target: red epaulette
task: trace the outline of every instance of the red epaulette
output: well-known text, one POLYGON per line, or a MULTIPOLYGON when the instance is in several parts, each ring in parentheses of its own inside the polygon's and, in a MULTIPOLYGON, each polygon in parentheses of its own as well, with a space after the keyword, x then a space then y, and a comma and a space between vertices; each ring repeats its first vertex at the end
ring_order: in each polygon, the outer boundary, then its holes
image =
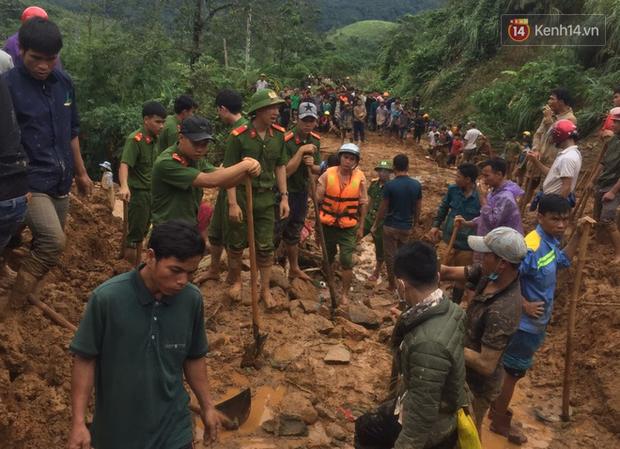
POLYGON ((290 131, 286 133, 284 137, 284 141, 287 142, 293 138, 294 136, 294 132, 290 131))
POLYGON ((314 132, 310 132, 311 137, 312 136, 318 140, 322 139, 321 138, 321 137, 318 133, 314 132))
POLYGON ((283 133, 287 132, 286 131, 286 129, 274 123, 273 125, 272 123, 272 127, 277 130, 283 133))
POLYGON ((172 159, 178 161, 181 165, 186 166, 188 166, 188 162, 185 157, 182 156, 177 153, 173 153, 172 155, 172 159))
POLYGON ((143 136, 144 135, 140 132, 139 132, 135 134, 134 139, 135 141, 140 142, 142 140, 143 136))
POLYGON ((238 136, 243 133, 248 129, 248 125, 247 124, 243 124, 245 125, 242 125, 230 132, 234 136, 238 136))

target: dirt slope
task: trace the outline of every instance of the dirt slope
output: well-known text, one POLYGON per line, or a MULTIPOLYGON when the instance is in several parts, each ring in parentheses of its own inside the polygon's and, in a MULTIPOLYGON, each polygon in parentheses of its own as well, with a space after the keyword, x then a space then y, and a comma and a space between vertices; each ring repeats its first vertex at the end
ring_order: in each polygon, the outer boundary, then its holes
MULTIPOLYGON (((259 371, 239 368, 243 347, 251 340, 250 309, 247 305, 230 303, 224 296, 221 284, 211 281, 201 286, 205 299, 205 312, 211 351, 208 358, 212 388, 216 398, 224 397, 244 386, 250 385, 254 392, 254 406, 250 420, 239 433, 226 435, 218 448, 242 448, 343 447, 352 444, 353 426, 350 418, 375 405, 384 396, 391 355, 385 343, 393 322, 389 312, 391 297, 384 289, 367 289, 359 279, 354 285, 354 299, 369 300, 380 327, 370 331, 339 316, 332 324, 325 304, 329 295, 324 289, 305 286, 298 294, 302 300, 289 301, 283 287, 273 287, 282 304, 280 310, 264 314, 264 328, 269 334, 265 350, 264 366, 259 371), (308 437, 276 437, 258 427, 262 420, 268 429, 281 409, 298 412, 310 426, 308 437), (342 344, 350 354, 350 364, 329 366, 322 361, 330 347, 342 344)), ((567 301, 574 272, 570 271, 561 278, 554 317, 547 338, 529 378, 524 382, 515 405, 516 416, 525 422, 530 441, 526 448, 585 448, 620 447, 620 390, 615 379, 620 363, 620 307, 580 305, 577 330, 577 347, 573 394, 573 422, 569 425, 558 423, 542 425, 533 418, 535 408, 560 402, 567 301)), ((32 307, 0 324, 0 448, 23 449, 65 448, 70 421, 70 357, 66 349, 73 333, 51 323, 32 307)), ((69 243, 61 265, 52 271, 40 297, 74 323, 78 323, 91 290, 106 279, 131 267, 115 259, 121 232, 121 221, 111 216, 99 191, 87 205, 74 197, 67 229, 69 243)), ((412 174, 420 178, 424 187, 424 207, 421 227, 427 230, 435 210, 454 172, 438 168, 423 157, 421 149, 389 142, 372 135, 368 144, 364 145, 362 166, 370 178, 373 163, 404 151, 412 157, 412 174)), ((607 246, 592 242, 585 269, 583 299, 607 304, 618 300, 618 269, 606 266, 611 251, 607 246)), ((372 265, 372 244, 365 240, 355 276, 362 280, 372 265)), ((500 438, 484 434, 485 447, 497 449, 511 447, 500 438)), ((331 138, 324 138, 323 145, 335 151, 339 143, 331 138)), ((309 238, 306 249, 316 252, 316 247, 309 238)), ((12 263, 19 263, 19 250, 12 263)))

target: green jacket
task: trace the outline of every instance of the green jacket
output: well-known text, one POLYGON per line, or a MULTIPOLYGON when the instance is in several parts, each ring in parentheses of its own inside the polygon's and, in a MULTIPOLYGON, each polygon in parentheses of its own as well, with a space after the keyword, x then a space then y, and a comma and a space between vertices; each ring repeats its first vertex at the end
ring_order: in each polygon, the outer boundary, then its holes
POLYGON ((444 296, 437 305, 415 314, 415 308, 403 313, 396 326, 394 344, 398 345, 395 357, 395 367, 399 375, 397 387, 398 398, 402 398, 401 409, 402 429, 393 449, 421 449, 441 443, 456 430, 456 412, 468 404, 465 387, 465 369, 463 345, 465 315, 464 310, 444 296))

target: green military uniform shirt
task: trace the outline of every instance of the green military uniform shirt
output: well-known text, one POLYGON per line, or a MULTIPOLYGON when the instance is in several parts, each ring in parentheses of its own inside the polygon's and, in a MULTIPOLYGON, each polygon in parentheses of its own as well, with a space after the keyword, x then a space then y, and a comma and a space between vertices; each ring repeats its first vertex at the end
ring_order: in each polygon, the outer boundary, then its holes
POLYGON ((163 151, 176 144, 178 139, 178 135, 180 127, 180 123, 175 115, 168 115, 166 118, 163 129, 161 131, 159 137, 159 141, 160 151, 163 151))
POLYGON ((82 357, 96 359, 95 380, 95 413, 91 429, 93 447, 97 449, 178 449, 192 442, 192 423, 189 408, 189 397, 183 386, 183 365, 186 360, 205 357, 207 350, 202 296, 198 288, 190 283, 178 294, 157 301, 146 287, 138 271, 134 270, 110 279, 95 289, 90 298, 84 315, 70 347, 72 352, 82 357))
POLYGON ((193 182, 201 172, 213 172, 216 168, 204 159, 193 161, 181 155, 178 151, 177 143, 175 145, 162 152, 155 162, 153 168, 152 201, 152 220, 154 225, 173 219, 182 219, 197 224, 197 215, 203 194, 203 189, 191 186, 193 182))
POLYGON ((244 157, 250 157, 256 159, 260 164, 262 170, 260 176, 251 179, 254 188, 264 191, 272 189, 275 184, 275 167, 284 165, 289 161, 285 150, 283 137, 285 129, 277 125, 272 125, 266 132, 264 141, 258 134, 252 123, 249 123, 233 130, 226 149, 224 157, 224 166, 229 167, 241 162, 244 157))
POLYGON ((127 138, 122 153, 121 162, 129 165, 128 185, 130 189, 138 189, 149 190, 151 187, 151 175, 154 162, 159 152, 158 139, 149 135, 145 129, 143 127, 130 134, 127 138))
MULTIPOLYGON (((320 136, 313 132, 308 135, 307 139, 302 140, 297 131, 297 126, 285 134, 284 139, 285 143, 284 144, 287 156, 290 160, 297 152, 300 147, 307 144, 311 144, 315 145, 317 149, 313 155, 315 165, 319 165, 321 161, 320 158, 320 136)), ((294 193, 308 191, 308 172, 307 167, 302 161, 297 170, 287 178, 287 184, 288 191, 294 193)))

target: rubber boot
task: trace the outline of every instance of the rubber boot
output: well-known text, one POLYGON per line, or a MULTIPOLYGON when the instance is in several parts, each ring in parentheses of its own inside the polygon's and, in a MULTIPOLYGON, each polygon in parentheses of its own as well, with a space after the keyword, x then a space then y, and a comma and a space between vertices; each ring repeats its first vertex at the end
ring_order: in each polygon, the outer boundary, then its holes
POLYGON ((17 278, 14 284, 8 299, 9 306, 14 309, 23 309, 28 303, 27 296, 35 291, 39 279, 31 273, 22 268, 18 271, 17 278))
POLYGON ((518 425, 512 425, 513 414, 509 411, 506 414, 500 415, 495 410, 491 409, 489 413, 490 423, 490 429, 491 431, 507 438, 510 443, 521 445, 527 442, 527 438, 523 433, 521 429, 518 425))

